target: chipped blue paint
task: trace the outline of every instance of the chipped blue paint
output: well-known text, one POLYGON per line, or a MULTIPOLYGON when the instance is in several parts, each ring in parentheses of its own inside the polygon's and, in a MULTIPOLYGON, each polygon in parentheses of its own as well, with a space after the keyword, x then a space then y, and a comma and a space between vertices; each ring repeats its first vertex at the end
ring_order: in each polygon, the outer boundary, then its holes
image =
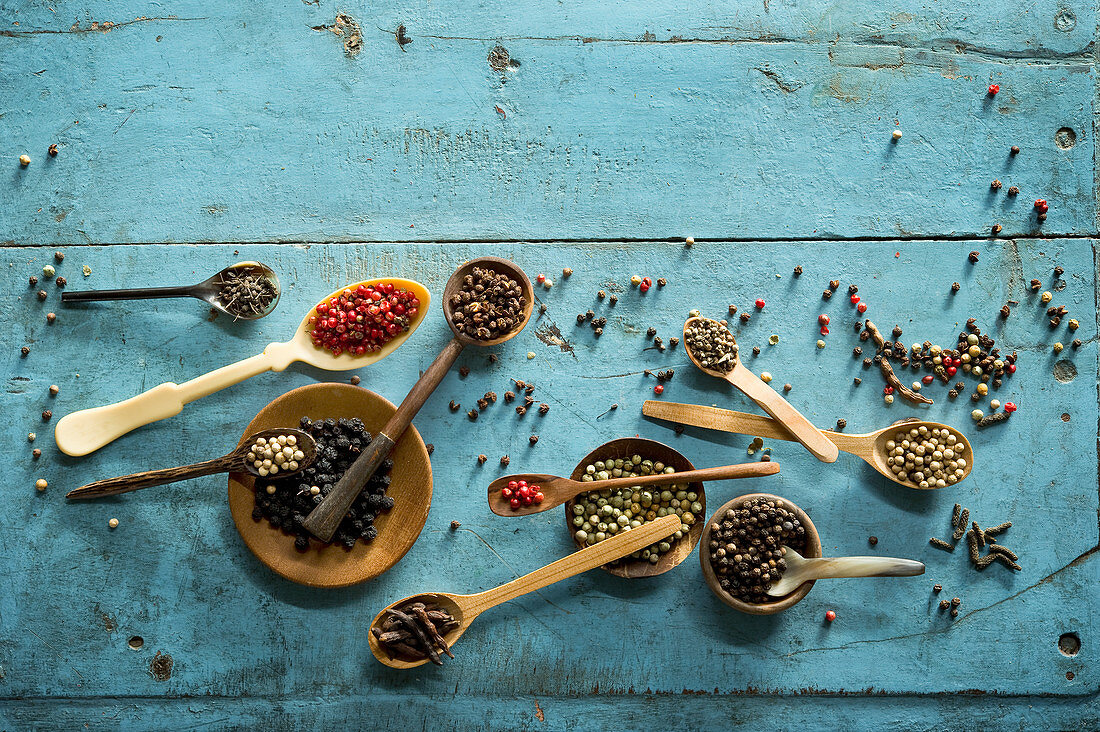
MULTIPOLYGON (((0 729, 155 728, 587 729, 598 724, 645 730, 668 718, 688 728, 1094 729, 1100 726, 1095 648, 1098 603, 1097 350, 1094 5, 1061 1, 807 5, 768 0, 753 6, 697 0, 654 3, 368 4, 71 3, 0 2, 0 156, 0 245, 10 266, 0 271, 4 436, 14 460, 0 532, 0 729), (63 491, 92 479, 224 453, 257 409, 288 389, 334 376, 300 365, 229 388, 80 460, 58 454, 42 417, 106 403, 251 355, 288 334, 315 298, 348 281, 392 272, 427 282, 435 296, 458 261, 497 253, 558 281, 538 294, 548 312, 488 362, 479 351, 463 354, 471 375, 450 374, 415 422, 434 451, 437 491, 424 534, 403 562, 373 583, 334 592, 308 591, 269 574, 243 547, 228 516, 223 481, 199 480, 92 504, 66 505, 63 491), (958 488, 925 494, 890 485, 850 455, 824 467, 791 443, 772 446, 783 473, 767 480, 709 485, 710 509, 743 490, 770 489, 809 510, 829 552, 912 556, 929 564, 921 579, 822 581, 802 604, 777 618, 747 618, 707 594, 694 556, 666 576, 634 583, 594 572, 493 610, 464 638, 448 668, 396 673, 373 662, 364 639, 365 621, 390 600, 424 589, 480 591, 538 567, 572 549, 557 513, 509 522, 486 511, 482 491, 506 451, 515 470, 562 472, 598 442, 635 433, 672 443, 700 466, 745 460, 749 438, 688 429, 682 436, 639 412, 653 385, 641 368, 676 368, 663 398, 758 411, 742 397, 691 371, 682 352, 643 351, 646 326, 672 335, 692 306, 717 315, 762 295, 769 305, 737 332, 742 347, 762 346, 752 366, 794 386, 789 399, 822 427, 844 416, 852 433, 921 413, 966 430, 979 454, 979 470, 958 488), (965 395, 952 404, 937 384, 932 408, 882 405, 880 378, 852 359, 854 312, 842 295, 824 303, 818 294, 830 278, 856 284, 879 326, 904 325, 903 341, 949 341, 968 315, 1021 355, 1019 372, 998 395, 1022 407, 1009 423, 975 433, 965 395), (259 258, 277 268, 288 291, 274 315, 254 323, 211 322, 198 302, 116 303, 61 309, 53 284, 43 304, 25 284, 59 246, 70 289, 197 281, 235 258, 259 258), (929 535, 945 536, 955 500, 983 524, 1014 520, 1003 541, 1020 552, 1024 572, 970 570, 962 550, 949 555, 927 547, 929 535), (1082 349, 1052 356, 1053 333, 1026 282, 1058 264, 1068 273, 1056 300, 1081 320, 1082 349), (551 413, 522 419, 499 403, 473 426, 445 405, 506 389, 508 377, 534 380, 551 413), (625 286, 602 340, 574 323, 599 288, 620 288, 634 272, 670 280, 644 297, 625 286), (964 601, 953 625, 935 610, 934 581, 964 601), (359 50, 327 28, 341 11, 360 26, 359 50), (1081 636, 1081 654, 1066 658, 1056 648, 1063 632, 1081 636), (821 311, 834 318, 826 350, 814 348, 821 311), (155 654, 174 659, 168 681, 150 675, 155 654), (1073 362, 1078 376, 1063 384, 1051 375, 1057 361, 1073 362), (487 57, 498 44, 515 63, 495 70, 487 57), (1050 217, 1039 227, 1030 202, 1050 200, 1050 217), (401 50, 392 32, 401 23, 413 41, 401 50), (1006 322, 995 314, 1006 300, 1020 301, 1006 322), (1015 240, 984 238, 995 222, 1015 240), (574 350, 554 346, 553 324, 574 350)), ((386 364, 362 371, 363 385, 399 401, 448 335, 438 310, 386 364)))
MULTIPOLYGON (((1094 312, 1093 248, 1087 241, 1021 241, 985 246, 980 264, 970 265, 959 245, 917 241, 864 247, 857 263, 844 243, 648 245, 340 245, 238 247, 239 257, 267 261, 291 285, 273 316, 249 323, 207 322, 200 303, 167 301, 60 308, 56 325, 45 325, 44 310, 23 278, 50 259, 50 249, 11 249, 13 266, 2 273, 4 291, 22 293, 3 302, 8 388, 1 396, 7 442, 26 454, 25 430, 38 430, 42 461, 16 460, 8 479, 13 505, 0 519, 4 536, 17 536, 26 550, 9 554, 0 577, 0 661, 6 698, 33 698, 45 714, 52 696, 88 700, 78 710, 108 709, 99 697, 203 696, 295 699, 375 688, 425 697, 412 726, 429 726, 434 700, 453 693, 525 714, 544 696, 566 716, 581 709, 567 698, 702 692, 947 694, 974 689, 1006 695, 1087 695, 1097 688, 1093 652, 1097 579, 1096 323, 1082 320, 1083 349, 1064 353, 1080 374, 1066 384, 1052 379, 1051 333, 1026 282, 1062 264, 1067 284, 1057 297, 1075 313, 1094 312), (471 375, 450 374, 415 421, 425 440, 435 444, 436 497, 423 535, 403 562, 373 583, 329 594, 288 584, 258 565, 239 540, 226 509, 223 480, 200 480, 92 504, 65 504, 61 493, 87 480, 224 453, 255 410, 285 390, 326 376, 305 366, 261 376, 191 405, 185 415, 142 428, 82 460, 59 455, 37 413, 97 406, 250 354, 291 331, 308 305, 343 282, 395 271, 429 283, 437 297, 445 274, 465 258, 490 252, 513 258, 532 274, 573 267, 573 276, 538 294, 548 311, 488 362, 480 351, 462 355, 471 375), (953 490, 918 492, 888 484, 852 456, 826 468, 791 443, 773 446, 783 472, 771 480, 711 485, 710 509, 739 492, 764 488, 787 496, 812 513, 828 552, 912 556, 928 563, 928 574, 918 579, 820 582, 805 602, 779 617, 752 618, 733 613, 705 590, 695 557, 663 577, 631 583, 596 572, 494 610, 466 638, 449 667, 397 674, 372 661, 363 636, 365 618, 393 599, 424 589, 480 591, 542 565, 571 547, 558 512, 514 522, 489 514, 482 495, 502 453, 512 455, 512 469, 561 473, 595 443, 636 433, 670 442, 701 466, 743 461, 749 438, 688 429, 682 437, 639 414, 654 382, 638 373, 642 368, 676 368, 663 398, 752 409, 745 399, 688 368, 682 351, 644 351, 646 326, 670 336, 692 306, 719 315, 731 301, 747 309, 758 294, 769 304, 737 333, 743 348, 763 347, 751 367, 792 383, 791 401, 821 426, 846 416, 850 432, 870 430, 919 411, 968 431, 980 461, 975 475, 953 490), (1020 351, 1019 371, 999 395, 1022 406, 1009 423, 978 434, 970 427, 970 400, 948 401, 942 387, 929 387, 937 404, 922 410, 882 405, 880 379, 852 358, 854 310, 844 296, 822 303, 819 290, 830 278, 856 284, 879 324, 903 323, 907 339, 948 342, 966 316, 977 316, 1007 349, 1020 351), (979 575, 967 566, 964 549, 950 556, 927 546, 928 535, 946 535, 954 501, 966 504, 980 523, 1016 522, 1003 541, 1021 552, 1024 571, 1015 576, 997 565, 979 575), (551 413, 522 419, 500 403, 474 425, 445 406, 451 398, 468 404, 490 388, 502 394, 510 377, 533 381, 551 413), (595 305, 596 289, 618 289, 635 271, 671 279, 643 297, 627 285, 614 308, 595 305), (934 581, 963 599, 962 615, 953 625, 935 609, 934 581), (573 316, 591 306, 608 311, 609 327, 599 342, 573 316), (170 681, 155 682, 148 669, 155 652, 170 653, 175 663, 170 681), (1085 648, 1076 659, 1061 656, 1056 639, 1065 632, 1079 633, 1085 648), (825 350, 816 349, 816 315, 831 312, 834 327, 825 350), (574 347, 576 358, 537 336, 553 324, 574 347), (994 316, 1007 298, 1023 303, 1005 323, 994 316), (146 639, 141 653, 126 647, 132 634, 146 639), (41 475, 52 485, 40 496, 31 485, 41 475), (836 609, 839 621, 823 626, 824 610, 836 609), (63 389, 53 401, 45 393, 50 382, 63 389), (492 457, 482 469, 473 460, 479 451, 492 457), (964 288, 952 298, 947 286, 957 278, 964 288), (800 279, 788 276, 796 263, 806 268, 800 279), (25 360, 13 346, 33 348, 25 360), (613 402, 621 408, 596 419, 613 402)), ((112 287, 140 273, 145 281, 192 280, 236 257, 231 246, 72 247, 60 269, 75 287, 112 287)), ((448 335, 435 309, 415 337, 381 366, 362 371, 363 385, 399 400, 448 335)), ((0 705, 15 727, 23 713, 0 705)))

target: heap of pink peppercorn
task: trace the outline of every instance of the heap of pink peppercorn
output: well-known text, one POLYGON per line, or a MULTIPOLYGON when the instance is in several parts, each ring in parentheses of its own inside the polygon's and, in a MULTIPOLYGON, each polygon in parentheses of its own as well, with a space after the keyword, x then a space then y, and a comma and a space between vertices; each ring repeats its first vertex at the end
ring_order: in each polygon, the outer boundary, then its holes
POLYGON ((528 506, 541 504, 545 498, 538 485, 530 485, 524 480, 509 481, 506 487, 501 489, 502 498, 509 501, 511 509, 518 509, 522 506, 528 506))
POLYGON ((375 285, 360 285, 354 290, 349 288, 317 305, 315 315, 311 315, 308 321, 311 328, 310 334, 314 345, 325 349, 338 356, 345 352, 351 355, 361 355, 378 351, 397 335, 408 330, 419 312, 420 300, 411 292, 386 283, 375 285))

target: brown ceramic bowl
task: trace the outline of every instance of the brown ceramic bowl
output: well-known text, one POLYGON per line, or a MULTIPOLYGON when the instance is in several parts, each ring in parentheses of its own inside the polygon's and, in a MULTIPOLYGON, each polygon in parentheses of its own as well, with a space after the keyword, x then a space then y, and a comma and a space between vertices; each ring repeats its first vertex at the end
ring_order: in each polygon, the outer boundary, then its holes
POLYGON ((710 528, 713 523, 728 510, 739 507, 748 500, 759 497, 775 501, 795 514, 805 529, 806 552, 804 556, 808 558, 817 558, 822 556, 820 539, 816 528, 806 513, 790 501, 771 494, 763 493, 752 493, 737 497, 721 506, 707 522, 701 537, 701 548, 699 552, 703 575, 707 585, 720 600, 731 607, 745 613, 755 615, 766 615, 778 613, 791 607, 803 599, 813 586, 814 581, 807 581, 790 594, 766 603, 751 603, 735 598, 721 588, 711 565, 709 556, 710 528))
MULTIPOLYGON (((581 480, 587 465, 599 460, 626 458, 638 453, 645 459, 662 462, 675 468, 677 473, 696 469, 689 460, 673 448, 657 441, 633 437, 612 440, 594 449, 580 461, 570 476, 573 480, 581 480)), ((685 560, 699 541, 704 525, 702 519, 706 514, 706 503, 704 487, 701 482, 688 483, 688 489, 697 493, 699 502, 703 504, 703 512, 697 517, 688 534, 681 539, 654 564, 644 560, 633 560, 628 558, 616 563, 605 565, 600 568, 614 575, 627 578, 648 577, 658 575, 668 571, 685 560)), ((572 522, 575 499, 565 503, 566 526, 572 539, 575 530, 572 522)), ((592 482, 593 490, 599 490, 599 482, 592 482)), ((579 550, 585 546, 573 539, 579 550)))
MULTIPOLYGON (((398 441, 390 457, 394 462, 388 494, 395 499, 394 508, 379 515, 375 522, 379 537, 369 544, 360 541, 349 551, 341 545, 322 546, 314 539, 306 552, 294 549, 294 538, 273 527, 265 520, 255 521, 252 517, 255 484, 265 480, 244 472, 230 472, 228 486, 230 510, 243 541, 262 563, 286 579, 312 587, 332 588, 353 585, 379 576, 397 563, 410 549, 425 525, 432 497, 432 471, 426 447, 415 427, 410 426, 398 441)), ((372 434, 377 434, 397 409, 392 403, 371 391, 346 384, 320 383, 297 388, 281 396, 264 408, 245 429, 242 441, 255 432, 274 427, 297 427, 302 416, 314 418, 360 418, 372 434)))
POLYGON ((445 285, 442 301, 445 319, 458 341, 466 345, 487 346, 497 345, 511 339, 525 327, 532 314, 534 302, 533 288, 527 275, 513 261, 493 256, 484 256, 470 260, 459 267, 451 276, 445 285), (522 322, 509 332, 496 338, 487 340, 478 340, 469 336, 455 326, 453 318, 454 314, 450 300, 452 295, 461 290, 462 281, 465 276, 472 273, 475 267, 488 268, 498 273, 507 275, 519 284, 526 302, 522 315, 522 322))

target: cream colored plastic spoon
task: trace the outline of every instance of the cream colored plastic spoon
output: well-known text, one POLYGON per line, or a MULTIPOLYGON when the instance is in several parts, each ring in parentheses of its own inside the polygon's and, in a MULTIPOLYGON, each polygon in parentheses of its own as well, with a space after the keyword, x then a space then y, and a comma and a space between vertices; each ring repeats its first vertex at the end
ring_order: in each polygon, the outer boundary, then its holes
POLYGON ((925 564, 914 560, 886 557, 864 556, 833 558, 805 558, 792 548, 785 546, 784 559, 788 567, 778 582, 772 584, 767 591, 768 596, 785 597, 807 581, 832 578, 921 576, 925 571, 925 564))
POLYGON ((733 368, 727 372, 703 367, 689 347, 688 331, 692 326, 712 319, 693 317, 685 321, 683 338, 687 354, 694 365, 708 375, 725 380, 739 389, 785 427, 812 454, 821 461, 831 463, 838 459, 839 451, 836 445, 781 396, 747 368, 738 356, 733 358, 733 368))
POLYGON ((262 353, 215 370, 181 384, 167 382, 124 401, 109 405, 83 410, 66 415, 55 426, 55 439, 62 452, 72 456, 89 454, 138 427, 173 416, 181 412, 184 405, 266 371, 282 372, 292 363, 300 361, 325 370, 344 371, 368 366, 386 357, 408 339, 423 320, 430 303, 430 295, 424 286, 412 280, 384 277, 351 284, 334 292, 319 302, 324 302, 348 289, 354 290, 360 285, 389 283, 414 293, 420 302, 419 311, 407 331, 396 336, 375 353, 353 356, 345 353, 338 356, 312 344, 309 318, 317 313, 313 307, 304 318, 290 341, 269 344, 262 353))
POLYGON ((471 595, 461 595, 446 593, 422 593, 402 599, 384 608, 373 620, 368 638, 371 651, 380 662, 393 668, 406 669, 423 665, 429 661, 428 657, 412 659, 390 654, 377 639, 388 610, 400 608, 417 601, 442 606, 458 621, 458 626, 444 633, 444 638, 448 646, 453 646, 481 613, 488 609, 572 576, 607 564, 637 551, 674 533, 681 526, 678 517, 670 515, 624 532, 569 555, 537 570, 498 587, 471 595))

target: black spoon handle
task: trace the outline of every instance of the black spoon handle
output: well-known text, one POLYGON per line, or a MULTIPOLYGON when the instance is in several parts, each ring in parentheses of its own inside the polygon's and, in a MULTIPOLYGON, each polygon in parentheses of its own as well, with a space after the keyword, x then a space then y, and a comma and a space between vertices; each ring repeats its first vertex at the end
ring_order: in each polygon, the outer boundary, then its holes
POLYGON ((79 302, 168 298, 195 296, 195 286, 179 286, 175 287, 140 288, 109 290, 73 291, 66 291, 62 293, 61 298, 62 302, 79 302))

